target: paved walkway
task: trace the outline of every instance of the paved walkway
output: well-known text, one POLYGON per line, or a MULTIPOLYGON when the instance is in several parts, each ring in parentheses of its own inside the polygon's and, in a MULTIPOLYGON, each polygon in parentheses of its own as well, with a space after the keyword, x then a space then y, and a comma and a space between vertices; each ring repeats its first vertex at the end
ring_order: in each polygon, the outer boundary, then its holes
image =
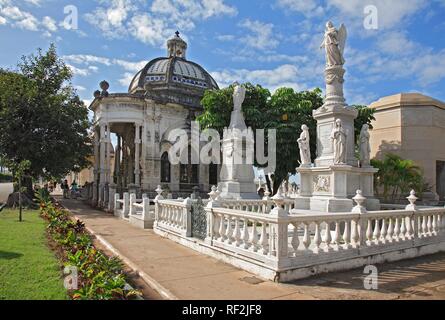
POLYGON ((0 183, 0 203, 3 203, 7 201, 9 194, 13 192, 13 184, 11 183, 0 183))
POLYGON ((363 289, 363 269, 328 274, 287 284, 280 284, 262 280, 249 273, 180 245, 156 235, 152 230, 141 230, 111 215, 92 209, 79 201, 59 199, 61 203, 86 224, 88 228, 105 240, 151 278, 179 299, 191 299, 230 300, 246 299, 250 300, 273 299, 420 299, 445 299, 445 254, 441 254, 379 266, 379 288, 376 292, 363 289))

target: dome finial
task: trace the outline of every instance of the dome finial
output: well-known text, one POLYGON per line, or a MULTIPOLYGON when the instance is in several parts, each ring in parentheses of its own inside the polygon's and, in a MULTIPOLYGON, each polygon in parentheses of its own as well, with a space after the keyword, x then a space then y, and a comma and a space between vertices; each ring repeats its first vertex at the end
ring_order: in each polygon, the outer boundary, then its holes
POLYGON ((185 59, 186 58, 187 44, 180 36, 180 32, 176 30, 175 35, 175 36, 167 41, 167 45, 168 57, 177 57, 185 59))

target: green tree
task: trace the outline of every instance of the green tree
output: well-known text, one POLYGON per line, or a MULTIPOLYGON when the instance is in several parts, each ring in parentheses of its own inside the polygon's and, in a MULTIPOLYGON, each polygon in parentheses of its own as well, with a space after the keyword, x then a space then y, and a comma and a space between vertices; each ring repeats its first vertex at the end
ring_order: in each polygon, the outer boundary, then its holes
POLYGON ((400 156, 393 154, 386 154, 383 160, 373 159, 371 160, 371 164, 379 170, 375 177, 375 190, 377 191, 381 190, 383 199, 387 202, 396 200, 396 198, 402 194, 407 194, 412 188, 420 195, 424 190, 424 184, 422 172, 419 166, 418 166, 411 160, 402 159, 400 156))
MULTIPOLYGON (((288 178, 289 174, 294 174, 301 161, 297 143, 297 139, 301 133, 301 126, 304 124, 308 125, 311 138, 311 150, 312 158, 316 158, 316 122, 312 115, 314 110, 323 105, 322 91, 318 88, 310 91, 297 92, 290 88, 279 88, 272 95, 269 90, 257 85, 247 83, 243 85, 246 89, 246 98, 242 108, 246 119, 246 124, 254 129, 265 129, 267 135, 267 129, 277 129, 277 165, 274 175, 274 195, 282 181, 288 178)), ((230 86, 224 89, 207 91, 201 102, 204 109, 198 120, 203 128, 213 128, 222 133, 224 127, 229 125, 231 112, 233 108, 232 96, 234 87, 230 86)), ((372 111, 363 106, 358 106, 359 118, 356 122, 356 132, 360 132, 362 124, 369 123, 373 120, 372 111)), ((256 167, 265 167, 256 163, 256 167)), ((266 149, 268 141, 266 136, 266 149)))
MULTIPOLYGON (((91 143, 87 131, 90 125, 88 118, 88 110, 78 96, 71 83, 72 74, 69 68, 57 55, 55 46, 51 45, 47 53, 39 49, 37 54, 22 58, 17 71, 0 70, 0 156, 17 165, 26 160, 31 163, 25 174, 31 177, 60 178, 72 171, 77 171, 89 164, 87 158, 91 153, 91 143)), ((32 196, 32 182, 27 180, 28 193, 32 196)))

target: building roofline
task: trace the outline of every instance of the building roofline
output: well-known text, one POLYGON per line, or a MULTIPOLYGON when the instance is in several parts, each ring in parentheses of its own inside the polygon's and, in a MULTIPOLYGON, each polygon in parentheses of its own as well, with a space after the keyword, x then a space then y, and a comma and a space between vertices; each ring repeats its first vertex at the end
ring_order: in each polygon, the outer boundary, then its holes
POLYGON ((378 111, 398 107, 413 107, 432 106, 440 108, 445 110, 445 103, 441 101, 425 95, 418 93, 400 93, 394 95, 383 97, 376 101, 371 103, 369 107, 377 110, 378 111))

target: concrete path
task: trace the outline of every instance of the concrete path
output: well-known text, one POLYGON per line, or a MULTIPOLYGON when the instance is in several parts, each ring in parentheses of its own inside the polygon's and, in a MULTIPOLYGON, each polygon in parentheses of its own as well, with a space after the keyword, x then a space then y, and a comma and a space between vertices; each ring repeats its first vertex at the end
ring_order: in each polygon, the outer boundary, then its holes
POLYGON ((445 299, 445 253, 396 263, 392 263, 379 266, 379 289, 375 291, 365 290, 363 286, 363 269, 329 274, 299 281, 289 284, 280 284, 262 280, 249 273, 187 248, 154 234, 153 230, 141 230, 111 215, 92 209, 79 201, 57 199, 78 218, 84 221, 89 229, 112 246, 114 250, 120 253, 135 266, 146 274, 155 286, 179 299, 201 300, 199 299, 224 300, 303 299, 445 299))
POLYGON ((4 203, 7 201, 9 194, 13 192, 13 184, 11 183, 0 183, 0 203, 4 203))

